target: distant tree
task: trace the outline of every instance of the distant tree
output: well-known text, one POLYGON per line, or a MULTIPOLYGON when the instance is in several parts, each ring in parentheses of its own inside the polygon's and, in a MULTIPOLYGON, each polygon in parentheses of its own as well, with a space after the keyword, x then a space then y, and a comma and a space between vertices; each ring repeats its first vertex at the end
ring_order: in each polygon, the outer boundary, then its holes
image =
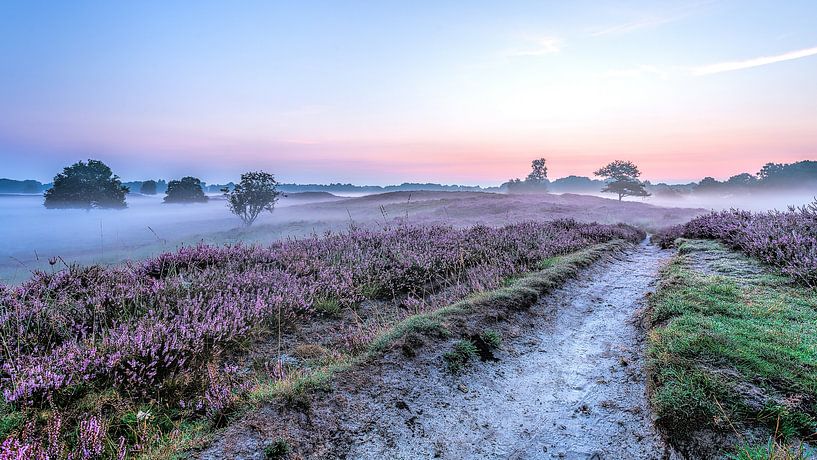
POLYGON ((142 183, 140 189, 140 193, 144 195, 157 195, 157 182, 154 180, 148 180, 143 182, 142 183))
POLYGON ((507 182, 502 184, 500 188, 504 188, 511 193, 536 193, 547 192, 548 182, 546 161, 544 157, 531 161, 531 171, 524 181, 517 178, 511 179, 507 182))
POLYGON ((716 191, 722 187, 723 183, 722 183, 711 177, 704 177, 698 184, 695 188, 695 192, 703 192, 703 193, 716 191))
POLYGON ((107 208, 120 209, 126 207, 125 196, 129 191, 128 187, 123 186, 118 176, 114 175, 109 167, 100 161, 90 159, 86 162, 80 161, 64 168, 62 172, 55 176, 52 188, 44 192, 44 207, 49 208, 81 208, 85 209, 98 208, 107 208))
POLYGON ((642 174, 636 165, 629 161, 616 160, 596 171, 594 175, 605 178, 607 183, 601 191, 605 193, 613 193, 617 194, 620 202, 624 196, 640 196, 645 197, 651 195, 646 190, 643 183, 637 178, 642 174))
POLYGON ((782 164, 770 163, 766 163, 761 169, 758 173, 758 177, 759 177, 761 181, 766 181, 774 178, 780 175, 784 172, 786 165, 782 164))
POLYGON ((758 184, 768 188, 782 189, 797 188, 812 188, 817 182, 817 161, 806 160, 788 164, 782 164, 768 163, 758 172, 758 184))
POLYGON ((272 211, 280 193, 277 189, 277 183, 273 175, 262 171, 250 172, 242 174, 240 182, 234 185, 232 189, 225 187, 222 191, 227 199, 228 206, 231 212, 240 217, 246 226, 250 226, 263 211, 272 211))
POLYGON ((173 180, 168 183, 166 195, 164 199, 164 203, 187 203, 208 202, 208 197, 203 193, 201 182, 198 178, 188 176, 178 180, 173 180))
POLYGON ((731 176, 725 183, 728 187, 733 188, 745 188, 753 186, 757 183, 757 177, 751 174, 747 173, 743 173, 737 175, 731 176))
POLYGON ((526 179, 527 182, 536 183, 545 183, 547 180, 547 173, 546 158, 540 158, 532 161, 531 166, 531 171, 526 179))

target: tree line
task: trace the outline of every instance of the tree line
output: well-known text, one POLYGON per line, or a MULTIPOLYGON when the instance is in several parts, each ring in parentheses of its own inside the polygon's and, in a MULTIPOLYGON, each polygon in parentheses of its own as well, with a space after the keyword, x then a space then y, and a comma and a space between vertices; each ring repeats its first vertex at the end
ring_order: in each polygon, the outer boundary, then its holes
MULTIPOLYGON (((126 195, 131 191, 110 168, 101 161, 90 159, 86 162, 80 161, 66 167, 54 177, 53 186, 44 193, 44 207, 51 209, 77 208, 82 209, 123 209, 127 207, 126 195)), ((250 226, 263 211, 272 212, 281 192, 277 188, 278 184, 273 175, 262 171, 254 171, 242 174, 239 183, 220 189, 226 200, 228 209, 242 220, 245 225, 250 226)), ((197 177, 188 176, 166 183, 164 203, 173 204, 205 203, 210 200, 203 190, 203 183, 197 177)), ((141 183, 140 194, 155 195, 164 181, 147 180, 141 183)))
MULTIPOLYGON (((645 188, 647 184, 639 179, 641 173, 638 167, 632 161, 616 160, 594 172, 595 176, 602 177, 604 186, 599 191, 606 193, 617 194, 620 202, 625 196, 636 196, 645 197, 651 195, 645 188)), ((531 193, 548 192, 547 166, 545 158, 539 158, 532 161, 531 166, 531 171, 524 180, 512 179, 502 185, 509 193, 531 193)))

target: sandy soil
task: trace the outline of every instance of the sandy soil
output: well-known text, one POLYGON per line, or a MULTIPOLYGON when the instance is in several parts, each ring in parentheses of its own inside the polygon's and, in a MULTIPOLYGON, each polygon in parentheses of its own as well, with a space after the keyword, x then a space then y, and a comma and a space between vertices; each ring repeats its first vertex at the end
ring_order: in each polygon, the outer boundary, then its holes
POLYGON ((445 366, 442 357, 456 339, 424 347, 411 360, 396 352, 338 377, 331 392, 321 395, 306 409, 272 404, 230 426, 209 449, 194 455, 199 458, 263 458, 263 447, 279 436, 288 439, 299 455, 305 458, 396 459, 433 458, 458 459, 495 458, 519 459, 542 458, 591 459, 614 458, 666 458, 671 456, 653 425, 646 397, 646 381, 643 369, 643 332, 640 323, 644 297, 652 288, 660 264, 671 254, 645 243, 629 253, 598 263, 539 302, 533 309, 502 321, 473 323, 473 331, 489 326, 502 333, 505 342, 498 352, 454 375, 445 366))

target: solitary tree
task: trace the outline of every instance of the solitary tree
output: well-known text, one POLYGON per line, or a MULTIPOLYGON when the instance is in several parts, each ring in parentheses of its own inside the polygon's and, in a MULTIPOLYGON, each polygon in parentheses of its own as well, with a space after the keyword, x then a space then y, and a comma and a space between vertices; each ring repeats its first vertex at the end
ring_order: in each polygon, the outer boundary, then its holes
POLYGON ((142 183, 140 189, 140 193, 144 195, 157 195, 157 182, 154 180, 148 180, 143 182, 142 183))
POLYGON ((633 163, 629 161, 616 160, 595 172, 595 175, 605 178, 606 184, 602 191, 605 193, 613 193, 618 194, 620 202, 624 196, 640 196, 645 197, 650 195, 645 189, 644 185, 638 178, 641 174, 637 166, 633 163))
POLYGON ((528 182, 540 184, 547 181, 547 169, 546 162, 545 158, 540 158, 532 161, 531 166, 532 170, 527 177, 526 180, 528 182))
POLYGON ((272 212, 275 204, 280 194, 277 190, 277 183, 273 175, 262 171, 248 172, 241 175, 241 181, 231 189, 225 187, 222 191, 227 199, 228 206, 231 212, 240 217, 246 226, 250 226, 264 210, 272 212))
POLYGON ((164 199, 164 203, 186 203, 207 202, 208 198, 203 192, 200 179, 188 176, 178 180, 173 180, 168 183, 166 195, 164 199))
POLYGON ((64 168, 62 172, 55 176, 52 188, 46 191, 44 195, 44 204, 46 208, 107 208, 120 209, 126 207, 125 196, 130 190, 120 182, 119 177, 113 174, 110 168, 101 161, 88 159, 87 163, 80 161, 64 168))

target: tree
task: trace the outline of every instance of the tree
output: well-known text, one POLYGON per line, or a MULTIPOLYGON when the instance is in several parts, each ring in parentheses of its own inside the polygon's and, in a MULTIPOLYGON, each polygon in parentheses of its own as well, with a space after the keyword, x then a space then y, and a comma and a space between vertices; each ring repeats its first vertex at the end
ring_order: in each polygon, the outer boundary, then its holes
POLYGON ((173 180, 168 183, 167 189, 167 193, 164 199, 164 203, 188 203, 207 202, 208 198, 203 192, 200 179, 188 176, 178 180, 173 180))
POLYGON ((64 168, 62 172, 55 176, 52 188, 46 191, 44 195, 44 207, 49 208, 104 208, 121 209, 126 207, 125 196, 129 191, 128 187, 124 186, 118 176, 114 175, 109 167, 100 161, 88 159, 87 163, 80 161, 64 168))
POLYGON ((278 197, 281 193, 277 191, 277 183, 273 175, 262 171, 248 172, 241 175, 241 181, 230 189, 225 187, 222 191, 227 199, 228 207, 232 213, 240 217, 246 226, 250 226, 263 211, 272 212, 278 197))
POLYGON ((140 189, 140 193, 144 195, 157 195, 157 182, 153 180, 148 180, 143 182, 142 183, 140 189))
POLYGON ((527 182, 536 183, 543 183, 547 181, 547 169, 546 162, 545 158, 540 158, 532 161, 531 166, 532 170, 529 174, 526 179, 527 182))
POLYGON ((651 195, 645 189, 643 183, 637 178, 642 174, 634 163, 627 161, 617 160, 612 162, 595 172, 594 175, 602 177, 607 181, 606 185, 601 192, 618 194, 619 202, 625 196, 640 196, 645 197, 651 195))
POLYGON ((701 193, 711 192, 719 190, 724 184, 711 177, 707 176, 701 180, 695 188, 695 191, 701 193))
POLYGON ((726 181, 726 185, 731 188, 745 188, 753 186, 757 183, 757 177, 751 174, 747 173, 742 173, 737 175, 732 176, 726 181))

